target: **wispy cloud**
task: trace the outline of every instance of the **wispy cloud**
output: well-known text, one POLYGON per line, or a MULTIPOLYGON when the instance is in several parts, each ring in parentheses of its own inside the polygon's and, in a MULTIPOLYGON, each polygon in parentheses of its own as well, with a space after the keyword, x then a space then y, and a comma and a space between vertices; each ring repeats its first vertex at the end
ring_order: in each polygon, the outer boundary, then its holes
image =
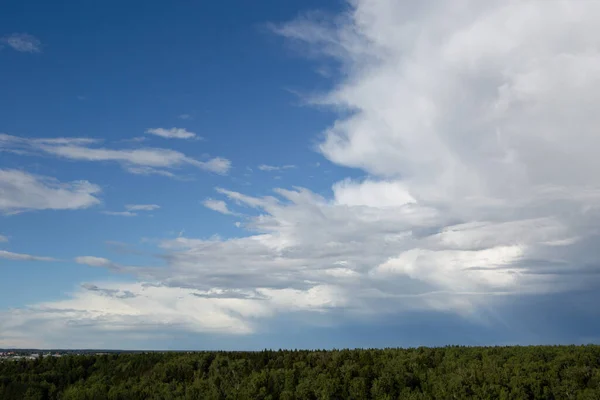
POLYGON ((237 214, 231 211, 228 207, 226 202, 222 200, 218 200, 210 198, 206 198, 202 203, 204 206, 214 211, 216 211, 223 214, 230 215, 237 215, 237 214))
POLYGON ((149 267, 142 267, 123 265, 102 257, 90 256, 80 256, 74 258, 74 261, 79 264, 86 265, 93 267, 106 268, 119 273, 125 273, 134 275, 143 279, 150 279, 160 273, 158 269, 149 267))
POLYGON ((163 128, 153 128, 146 130, 146 133, 158 136, 165 138, 178 139, 202 139, 194 133, 187 130, 183 128, 171 128, 167 129, 163 128))
POLYGON ((129 211, 151 211, 156 210, 160 208, 160 206, 155 204, 129 204, 124 207, 129 211))
POLYGON ((56 259, 49 257, 45 257, 35 256, 27 254, 15 253, 7 251, 0 250, 0 258, 5 259, 17 261, 57 261, 56 259))
POLYGON ((185 114, 181 114, 177 117, 180 119, 185 120, 189 120, 193 119, 193 116, 191 114, 183 113, 185 114))
POLYGON ((108 215, 116 216, 133 217, 138 215, 137 211, 151 211, 156 210, 160 208, 160 206, 155 204, 130 204, 125 206, 126 211, 104 211, 101 213, 108 215))
POLYGON ((175 150, 160 148, 112 149, 92 146, 100 142, 96 139, 82 138, 23 138, 0 133, 0 150, 9 151, 27 151, 52 155, 72 160, 95 162, 116 162, 122 164, 127 171, 137 174, 158 174, 172 177, 174 174, 167 170, 187 166, 192 166, 207 171, 219 174, 227 174, 231 166, 231 161, 220 157, 216 157, 205 161, 197 160, 175 150))
POLYGON ((37 53, 41 52, 41 41, 32 35, 24 33, 14 33, 9 35, 8 35, 1 38, 0 41, 6 44, 15 50, 20 52, 33 53, 37 53))
POLYGON ((275 171, 279 171, 289 169, 293 169, 297 167, 294 165, 289 165, 277 166, 262 164, 257 167, 257 168, 262 171, 269 171, 267 172, 275 171))
POLYGON ((92 256, 82 256, 74 258, 76 263, 96 267, 112 267, 116 265, 116 264, 105 258, 98 257, 92 256))
POLYGON ((128 290, 123 291, 116 289, 110 289, 98 287, 97 285, 87 283, 81 285, 81 289, 82 288, 89 291, 98 293, 107 297, 119 298, 121 299, 137 297, 137 295, 132 292, 128 290))
POLYGON ((4 243, 8 242, 8 237, 4 236, 5 235, 0 235, 0 243, 4 243))
POLYGON ((128 211, 102 211, 102 214, 114 216, 133 217, 138 215, 138 214, 128 211))
POLYGON ((100 203, 100 200, 96 197, 101 191, 100 187, 84 180, 67 183, 60 182, 54 178, 30 174, 21 170, 0 169, 0 213, 16 213, 25 211, 51 209, 57 210, 66 209, 78 209, 87 208, 100 203))

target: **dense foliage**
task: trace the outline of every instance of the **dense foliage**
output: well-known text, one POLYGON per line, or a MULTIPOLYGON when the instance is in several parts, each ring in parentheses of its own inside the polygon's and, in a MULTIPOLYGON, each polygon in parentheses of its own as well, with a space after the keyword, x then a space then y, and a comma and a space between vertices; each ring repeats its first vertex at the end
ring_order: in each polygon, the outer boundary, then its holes
POLYGON ((66 356, 61 358, 49 357, 37 360, 0 362, 0 399, 60 399, 64 400, 79 399, 141 399, 379 399, 600 399, 600 346, 502 347, 476 348, 462 347, 368 350, 159 353, 66 356))

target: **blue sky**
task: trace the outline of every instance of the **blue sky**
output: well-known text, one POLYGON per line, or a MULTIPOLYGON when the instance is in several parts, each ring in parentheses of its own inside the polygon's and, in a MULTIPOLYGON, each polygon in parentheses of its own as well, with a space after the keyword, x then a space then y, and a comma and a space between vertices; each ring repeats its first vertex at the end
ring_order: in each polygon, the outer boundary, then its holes
POLYGON ((43 1, 7 1, 0 22, 0 347, 88 347, 173 349, 295 347, 361 347, 466 344, 596 343, 598 259, 600 180, 597 175, 600 72, 599 6, 588 2, 497 4, 431 2, 425 5, 393 0, 251 2, 230 0, 222 2, 68 2, 61 7, 43 1))

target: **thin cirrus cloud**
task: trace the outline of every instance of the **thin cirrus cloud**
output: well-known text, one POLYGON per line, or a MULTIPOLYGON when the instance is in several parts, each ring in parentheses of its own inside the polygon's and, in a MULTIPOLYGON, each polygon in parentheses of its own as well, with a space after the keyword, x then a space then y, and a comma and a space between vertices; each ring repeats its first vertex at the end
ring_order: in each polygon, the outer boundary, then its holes
POLYGON ((30 174, 24 171, 8 169, 0 169, 0 213, 9 214, 37 210, 54 210, 83 209, 99 204, 101 200, 97 197, 101 191, 100 187, 87 181, 61 182, 54 178, 30 174))
POLYGON ((177 128, 173 127, 168 129, 164 128, 155 128, 147 129, 145 133, 169 139, 202 139, 194 133, 187 130, 183 128, 177 128))
POLYGON ((95 139, 85 138, 23 138, 0 133, 0 150, 38 154, 46 154, 77 161, 100 162, 116 162, 122 165, 128 172, 136 174, 157 174, 171 177, 175 176, 171 170, 185 166, 191 166, 217 174, 227 174, 231 167, 231 162, 225 158, 217 157, 204 161, 197 160, 175 150, 160 148, 113 149, 94 147, 99 141, 95 139))
POLYGON ((4 243, 8 242, 8 237, 4 236, 5 235, 0 235, 0 243, 4 243))
POLYGON ((130 217, 139 216, 138 211, 152 211, 156 210, 160 208, 160 206, 155 204, 130 204, 125 206, 126 211, 103 211, 102 213, 107 215, 118 216, 130 217))
POLYGON ((155 204, 129 204, 124 207, 129 211, 151 211, 156 210, 160 208, 160 206, 155 204))
POLYGON ((122 266, 119 264, 105 258, 93 256, 79 256, 74 258, 74 261, 78 264, 85 265, 98 268, 106 268, 114 272, 120 273, 126 271, 127 267, 122 266))
POLYGON ((279 171, 289 169, 293 169, 297 167, 294 165, 272 166, 274 165, 260 164, 257 168, 262 171, 272 172, 273 171, 279 171))
POLYGON ((0 259, 6 259, 16 261, 57 261, 56 259, 49 257, 36 256, 27 254, 9 252, 9 251, 0 250, 0 259))
MULTIPOLYGON (((357 0, 350 3, 348 12, 330 23, 311 14, 274 28, 278 34, 309 47, 312 56, 333 57, 344 71, 333 90, 308 100, 341 112, 317 147, 327 160, 339 166, 361 169, 368 179, 345 179, 333 184, 330 195, 321 196, 308 189, 275 189, 273 195, 262 197, 221 188, 210 205, 219 212, 230 211, 225 201, 253 209, 258 215, 246 216, 247 236, 231 238, 174 238, 159 242, 165 267, 128 271, 139 279, 137 283, 94 284, 99 290, 79 289, 66 301, 45 303, 3 314, 0 336, 39 340, 33 331, 18 326, 37 326, 53 335, 44 338, 54 344, 65 343, 65 332, 80 332, 66 321, 80 321, 89 340, 102 340, 103 335, 152 334, 159 323, 186 332, 243 334, 260 333, 263 322, 281 315, 326 315, 331 324, 345 317, 353 320, 411 312, 445 312, 476 321, 503 322, 512 315, 515 301, 599 289, 600 191, 599 127, 600 55, 589 49, 600 48, 600 2, 463 2, 461 8, 450 2, 409 3, 392 0, 357 0), (43 307, 52 309, 56 320, 48 321, 43 307)), ((113 261, 87 259, 87 263, 102 268, 116 268, 113 261)), ((514 330, 536 329, 532 322, 523 318, 514 330)))
POLYGON ((138 215, 139 214, 128 211, 102 211, 102 214, 113 216, 133 217, 138 215))
POLYGON ((79 264, 82 264, 95 267, 111 267, 115 266, 115 264, 109 260, 105 258, 98 257, 92 256, 81 256, 75 258, 75 262, 79 264))
POLYGON ((0 38, 0 43, 4 43, 13 49, 20 52, 29 53, 40 53, 42 46, 41 41, 34 36, 29 34, 23 33, 13 33, 0 38))

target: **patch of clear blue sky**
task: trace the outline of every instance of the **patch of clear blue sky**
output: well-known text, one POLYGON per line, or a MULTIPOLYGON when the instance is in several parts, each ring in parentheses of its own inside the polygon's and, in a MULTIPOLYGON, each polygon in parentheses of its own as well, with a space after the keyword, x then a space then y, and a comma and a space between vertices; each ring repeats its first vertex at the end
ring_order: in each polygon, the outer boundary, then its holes
POLYGON ((23 137, 85 137, 102 138, 106 147, 124 147, 120 140, 141 136, 150 127, 183 127, 204 137, 205 141, 189 142, 151 138, 146 145, 175 149, 192 157, 219 156, 231 159, 234 168, 227 178, 193 170, 195 180, 185 183, 163 177, 131 176, 118 165, 76 162, 57 159, 0 154, 0 168, 18 168, 68 181, 86 179, 103 187, 103 205, 85 210, 34 212, 0 218, 0 233, 11 236, 9 244, 1 244, 9 251, 56 257, 65 260, 57 263, 30 263, 1 260, 4 275, 0 281, 0 307, 5 308, 60 298, 82 281, 119 279, 105 270, 72 263, 73 255, 94 255, 132 264, 161 265, 150 245, 139 244, 141 238, 175 237, 183 228, 188 237, 231 236, 241 235, 231 218, 205 209, 199 202, 207 197, 219 197, 213 190, 216 185, 253 194, 268 194, 273 187, 307 186, 318 193, 327 194, 333 181, 357 173, 331 165, 311 149, 316 137, 332 120, 332 114, 300 105, 300 100, 289 89, 308 93, 325 89, 333 83, 313 71, 315 66, 295 53, 284 41, 265 28, 267 23, 288 21, 302 12, 314 9, 337 11, 344 5, 340 1, 274 0, 259 1, 231 0, 214 2, 194 1, 85 1, 3 0, 0 15, 1 34, 28 33, 42 41, 42 53, 23 54, 6 48, 0 51, 0 132, 23 137), (158 204, 163 207, 152 216, 131 219, 100 214, 101 210, 122 211, 125 204, 158 204), (120 241, 145 247, 145 255, 119 255, 106 246, 104 241, 120 241), (298 169, 284 171, 282 180, 273 179, 277 174, 256 171, 257 165, 262 164, 296 164, 298 169), (180 114, 191 114, 192 119, 180 120, 180 114), (318 162, 323 165, 318 170, 310 166, 318 162), (248 178, 246 166, 255 170, 248 178))

